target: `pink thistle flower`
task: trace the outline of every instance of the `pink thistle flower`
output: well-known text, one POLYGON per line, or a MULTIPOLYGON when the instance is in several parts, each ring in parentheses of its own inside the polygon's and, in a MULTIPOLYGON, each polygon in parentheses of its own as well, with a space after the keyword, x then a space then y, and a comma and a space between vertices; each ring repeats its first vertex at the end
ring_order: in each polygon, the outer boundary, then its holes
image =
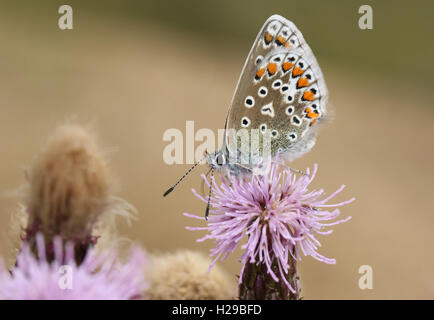
MULTIPOLYGON (((241 248, 245 250, 240 259, 243 265, 239 278, 241 299, 241 284, 248 279, 243 277, 246 269, 250 273, 253 266, 258 266, 252 281, 256 281, 260 272, 265 271, 265 278, 276 283, 283 281, 287 289, 298 296, 298 289, 295 262, 301 259, 301 254, 312 257, 327 264, 335 264, 335 259, 326 258, 317 251, 320 246, 317 235, 328 235, 333 231, 323 229, 338 224, 348 221, 351 217, 334 221, 340 214, 339 207, 352 202, 355 198, 336 204, 327 203, 345 188, 343 184, 337 191, 325 198, 323 190, 308 191, 308 187, 315 177, 317 170, 316 164, 311 175, 309 169, 306 174, 298 178, 286 167, 274 161, 270 161, 266 167, 263 175, 253 174, 251 179, 223 178, 220 186, 213 177, 212 182, 214 195, 211 200, 212 210, 206 227, 187 227, 188 230, 205 230, 209 233, 196 241, 203 241, 209 239, 214 241, 217 245, 211 251, 211 256, 215 257, 211 264, 210 269, 218 259, 223 260, 237 248, 242 239, 247 238, 241 248)), ((264 289, 267 285, 263 283, 256 283, 249 286, 254 290, 264 289)), ((194 190, 194 194, 203 201, 208 201, 194 190)), ((185 213, 189 217, 204 220, 204 218, 185 213)), ((208 180, 203 176, 206 183, 210 186, 208 180)))
POLYGON ((140 298, 147 286, 144 280, 144 272, 145 256, 143 251, 137 247, 133 248, 127 262, 123 264, 118 261, 117 250, 108 250, 102 253, 97 253, 95 249, 89 250, 81 264, 77 265, 74 260, 74 246, 70 243, 66 244, 64 251, 61 237, 54 237, 53 241, 54 259, 51 263, 47 261, 45 244, 42 234, 37 234, 36 239, 38 258, 34 256, 28 244, 24 243, 21 251, 18 255, 16 266, 9 272, 0 261, 0 299, 17 300, 120 300, 140 298), (70 287, 67 281, 63 281, 68 274, 70 278, 70 287))

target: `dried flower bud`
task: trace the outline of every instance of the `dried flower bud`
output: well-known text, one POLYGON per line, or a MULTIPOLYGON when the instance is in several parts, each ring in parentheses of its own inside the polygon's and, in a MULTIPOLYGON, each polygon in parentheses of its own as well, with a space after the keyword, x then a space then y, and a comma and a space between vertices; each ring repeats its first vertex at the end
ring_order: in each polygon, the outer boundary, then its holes
POLYGON ((234 299, 236 296, 236 281, 235 276, 232 280, 225 271, 218 266, 214 266, 212 271, 208 273, 208 267, 210 263, 210 259, 201 253, 187 250, 181 250, 174 253, 155 255, 149 257, 147 269, 147 279, 150 285, 145 295, 150 299, 154 300, 189 299, 193 300, 212 299, 234 299))
POLYGON ((25 203, 29 217, 28 225, 26 229, 26 240, 31 240, 37 232, 42 232, 48 243, 54 236, 59 235, 66 241, 72 240, 76 244, 88 245, 91 241, 92 227, 105 209, 109 201, 109 194, 110 178, 106 162, 92 134, 82 127, 74 124, 68 124, 59 127, 51 137, 42 152, 35 160, 28 172, 29 185, 28 196, 25 203))

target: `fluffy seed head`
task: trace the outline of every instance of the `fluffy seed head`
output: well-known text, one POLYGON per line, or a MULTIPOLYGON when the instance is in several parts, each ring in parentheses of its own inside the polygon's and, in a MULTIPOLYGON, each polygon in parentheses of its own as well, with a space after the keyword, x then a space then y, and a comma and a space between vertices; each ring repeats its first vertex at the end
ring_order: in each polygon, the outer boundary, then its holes
POLYGON ((147 279, 149 282, 149 287, 146 294, 149 299, 157 300, 188 299, 195 300, 210 299, 214 300, 227 299, 234 299, 236 296, 236 281, 235 277, 231 278, 224 270, 217 266, 210 272, 206 272, 210 263, 210 259, 201 253, 187 250, 180 250, 179 252, 154 255, 149 257, 149 264, 147 268, 147 279))
POLYGON ((101 151, 96 143, 95 138, 83 127, 73 124, 68 124, 59 127, 50 138, 46 146, 32 164, 28 172, 29 186, 28 196, 25 204, 29 215, 29 220, 27 228, 27 236, 32 237, 38 232, 42 232, 47 240, 56 235, 61 235, 64 240, 81 240, 90 236, 92 226, 108 204, 110 180, 108 168, 101 151))

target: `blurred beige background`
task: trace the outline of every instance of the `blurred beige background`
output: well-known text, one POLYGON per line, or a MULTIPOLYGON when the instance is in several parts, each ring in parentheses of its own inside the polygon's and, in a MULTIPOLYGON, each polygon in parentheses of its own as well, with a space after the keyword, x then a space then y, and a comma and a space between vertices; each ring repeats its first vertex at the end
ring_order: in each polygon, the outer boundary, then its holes
MULTIPOLYGON (((427 14, 434 8, 431 1, 417 1, 392 7, 369 2, 374 7, 374 30, 362 31, 357 27, 359 3, 343 1, 272 1, 266 5, 258 1, 229 2, 185 1, 178 7, 170 6, 169 1, 151 2, 126 1, 123 6, 109 0, 104 6, 74 0, 74 31, 60 31, 57 26, 59 1, 52 1, 40 6, 24 1, 20 5, 4 2, 0 8, 0 105, 0 192, 5 193, 24 183, 24 169, 56 126, 74 117, 81 123, 93 123, 105 147, 111 150, 110 163, 119 181, 118 194, 138 208, 140 217, 130 228, 121 224, 121 231, 153 252, 187 248, 208 252, 213 243, 195 243, 203 233, 186 231, 183 227, 201 224, 183 216, 183 212, 203 214, 206 206, 191 194, 191 188, 200 189, 200 168, 166 199, 161 194, 188 169, 188 165, 167 166, 163 161, 163 132, 170 127, 185 131, 185 120, 194 120, 196 128, 222 129, 227 108, 246 56, 259 28, 269 15, 278 13, 295 22, 315 52, 325 75, 336 116, 333 122, 321 131, 316 148, 291 166, 302 169, 319 163, 319 173, 313 185, 330 193, 344 183, 347 187, 336 200, 343 200, 356 196, 356 202, 343 208, 343 216, 352 215, 350 222, 336 227, 332 235, 322 238, 321 254, 338 259, 336 265, 326 265, 306 256, 300 264, 304 298, 312 299, 434 299, 434 206, 431 198, 434 189, 433 158, 434 129, 431 121, 434 116, 432 84, 433 59, 432 20, 427 14), (374 272, 374 290, 360 290, 358 286, 360 265, 371 265, 374 272)), ((9 217, 16 207, 18 199, 2 196, 0 200, 0 254, 5 255, 8 249, 6 239, 9 217)), ((222 264, 233 275, 239 272, 238 251, 222 264)))

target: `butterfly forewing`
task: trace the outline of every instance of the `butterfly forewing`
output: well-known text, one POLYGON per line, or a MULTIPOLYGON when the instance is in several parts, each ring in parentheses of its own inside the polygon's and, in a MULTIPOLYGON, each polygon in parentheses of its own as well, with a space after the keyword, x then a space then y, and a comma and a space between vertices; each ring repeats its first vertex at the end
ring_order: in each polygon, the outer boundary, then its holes
MULTIPOLYGON (((262 152, 265 147, 265 141, 270 141, 272 156, 277 153, 290 155, 288 158, 295 158, 310 150, 314 143, 317 123, 323 118, 326 112, 327 90, 321 70, 312 52, 300 32, 293 23, 278 15, 273 15, 265 22, 256 39, 248 56, 235 91, 228 115, 227 128, 237 132, 241 129, 257 129, 260 135, 268 136, 269 140, 259 138, 257 151, 251 146, 251 152, 262 152)), ((228 148, 240 148, 240 136, 228 135, 228 148)), ((243 152, 248 152, 249 146, 244 146, 243 152)), ((241 150, 230 150, 239 153, 241 150)))

